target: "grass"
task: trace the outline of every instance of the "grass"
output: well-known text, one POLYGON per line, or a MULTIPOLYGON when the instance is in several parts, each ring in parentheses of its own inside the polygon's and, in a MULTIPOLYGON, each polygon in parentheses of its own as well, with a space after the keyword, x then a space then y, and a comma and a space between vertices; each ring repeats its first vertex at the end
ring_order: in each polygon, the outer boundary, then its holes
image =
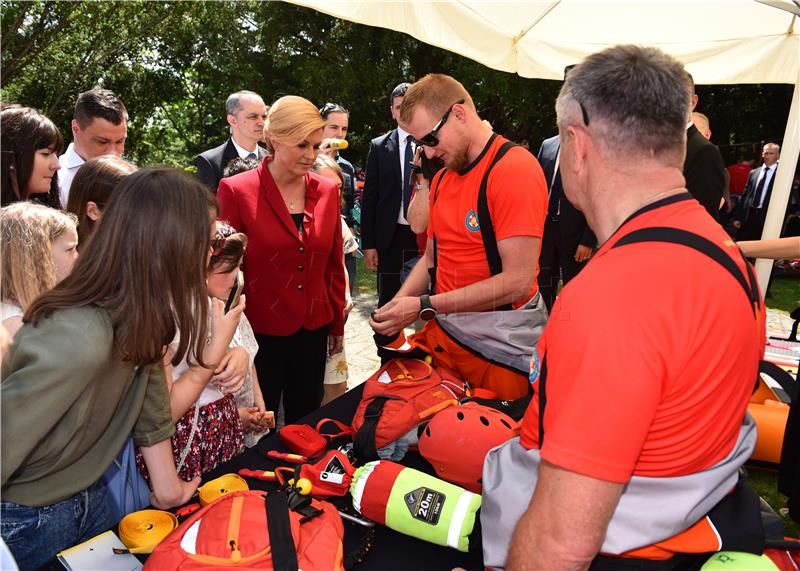
POLYGON ((367 268, 364 264, 363 258, 357 260, 357 267, 356 290, 359 294, 375 295, 377 291, 376 271, 367 268))
POLYGON ((765 303, 768 308, 782 311, 788 313, 800 306, 800 278, 795 276, 782 275, 773 278, 768 290, 765 303))
MULTIPOLYGON (((786 497, 777 491, 777 473, 770 471, 748 467, 748 482, 755 491, 776 511, 786 507, 786 497)), ((784 518, 785 530, 784 532, 786 536, 796 538, 800 537, 800 525, 786 516, 784 518)))

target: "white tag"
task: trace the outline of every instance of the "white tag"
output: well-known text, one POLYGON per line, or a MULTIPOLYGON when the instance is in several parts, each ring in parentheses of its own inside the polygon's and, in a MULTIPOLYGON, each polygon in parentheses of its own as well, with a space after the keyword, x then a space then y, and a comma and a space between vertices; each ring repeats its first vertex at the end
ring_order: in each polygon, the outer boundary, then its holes
POLYGON ((341 484, 343 482, 343 478, 344 474, 340 473, 323 472, 319 475, 321 480, 337 484, 341 484))
POLYGON ((391 378, 385 370, 378 378, 378 382, 386 384, 388 384, 392 382, 391 378))

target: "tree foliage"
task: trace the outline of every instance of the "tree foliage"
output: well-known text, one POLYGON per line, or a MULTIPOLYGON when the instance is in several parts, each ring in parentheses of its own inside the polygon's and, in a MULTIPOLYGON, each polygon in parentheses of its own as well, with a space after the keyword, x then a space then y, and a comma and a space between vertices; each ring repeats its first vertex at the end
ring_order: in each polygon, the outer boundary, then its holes
MULTIPOLYGON (((126 155, 139 164, 163 163, 190 166, 196 153, 221 143, 228 134, 223 102, 229 93, 243 88, 258 91, 268 102, 286 94, 299 94, 320 105, 333 100, 351 109, 351 146, 346 156, 363 165, 370 139, 392 128, 387 93, 397 84, 434 72, 448 73, 463 82, 472 95, 482 115, 497 131, 513 139, 529 138, 533 145, 555 132, 554 102, 561 82, 528 79, 490 69, 458 55, 424 44, 402 33, 354 24, 286 3, 245 0, 233 2, 180 2, 131 0, 100 2, 32 1, 4 0, 2 6, 2 99, 38 107, 55 120, 69 141, 73 102, 79 93, 98 84, 119 93, 131 115, 126 155)), ((715 142, 722 145, 781 139, 792 94, 789 86, 699 86, 700 109, 711 118, 715 142)), ((722 147, 732 162, 745 146, 722 147)))

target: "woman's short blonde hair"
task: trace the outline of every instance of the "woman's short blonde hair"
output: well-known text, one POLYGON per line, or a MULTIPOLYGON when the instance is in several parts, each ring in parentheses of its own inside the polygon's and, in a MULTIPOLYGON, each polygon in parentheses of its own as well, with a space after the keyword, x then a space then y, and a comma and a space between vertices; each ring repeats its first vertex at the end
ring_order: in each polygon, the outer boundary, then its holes
POLYGON ((55 286, 56 278, 51 246, 52 242, 68 230, 76 231, 77 219, 74 215, 45 206, 28 202, 17 202, 0 209, 0 235, 2 239, 2 260, 0 260, 0 297, 5 301, 17 303, 25 310, 37 296, 55 286))
POLYGON ((309 134, 324 127, 327 121, 322 118, 318 108, 305 98, 289 95, 280 98, 270 107, 264 129, 266 147, 270 153, 274 152, 270 137, 285 145, 297 145, 307 138, 309 134))

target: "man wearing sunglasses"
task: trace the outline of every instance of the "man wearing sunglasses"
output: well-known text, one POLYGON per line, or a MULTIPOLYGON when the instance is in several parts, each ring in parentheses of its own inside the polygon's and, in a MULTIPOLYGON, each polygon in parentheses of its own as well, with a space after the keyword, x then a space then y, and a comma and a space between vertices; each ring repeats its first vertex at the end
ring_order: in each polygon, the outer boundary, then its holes
MULTIPOLYGON (((382 306, 394 297, 400 287, 400 278, 404 264, 417 256, 416 236, 410 227, 407 217, 411 196, 411 174, 414 145, 408 133, 399 127, 386 134, 372 140, 369 148, 363 192, 361 222, 361 234, 365 265, 369 268, 377 270, 378 305, 382 306)), ((410 84, 402 82, 392 90, 389 98, 391 117, 397 121, 401 104, 410 84)))
POLYGON ((413 135, 429 159, 440 158, 447 167, 432 177, 427 247, 423 259, 417 264, 393 300, 376 311, 370 324, 377 333, 390 337, 419 317, 429 322, 412 339, 435 350, 434 359, 458 372, 473 385, 494 391, 498 398, 510 400, 527 394, 528 364, 547 315, 536 285, 537 263, 548 197, 543 173, 535 158, 525 149, 509 144, 482 121, 468 92, 458 81, 446 75, 431 74, 414 84, 407 93, 400 109, 400 125, 413 135))

